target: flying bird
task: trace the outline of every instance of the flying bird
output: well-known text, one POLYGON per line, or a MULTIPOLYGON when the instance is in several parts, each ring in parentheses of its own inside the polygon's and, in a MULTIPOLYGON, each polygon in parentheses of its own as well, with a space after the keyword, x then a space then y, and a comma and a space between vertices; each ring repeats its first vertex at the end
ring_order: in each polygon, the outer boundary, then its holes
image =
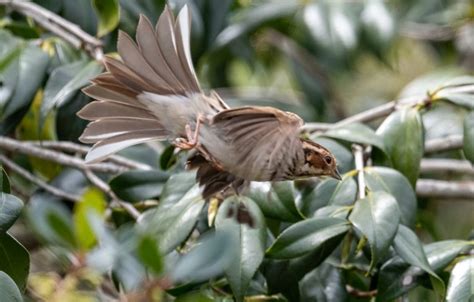
POLYGON ((82 118, 90 121, 80 138, 81 142, 94 144, 86 156, 87 162, 97 162, 116 152, 133 145, 154 140, 169 140, 176 148, 194 150, 187 163, 187 167, 197 169, 197 180, 203 188, 203 197, 207 198, 228 188, 240 189, 248 181, 277 181, 324 175, 340 179, 335 158, 328 149, 312 141, 301 138, 299 134, 304 122, 298 115, 271 107, 250 106, 231 108, 213 91, 206 93, 201 89, 192 62, 190 50, 190 30, 191 18, 187 5, 182 8, 176 19, 167 5, 154 28, 145 16, 140 16, 136 34, 136 43, 127 33, 119 32, 117 47, 121 60, 105 57, 106 72, 97 76, 83 92, 94 100, 77 113, 82 118))

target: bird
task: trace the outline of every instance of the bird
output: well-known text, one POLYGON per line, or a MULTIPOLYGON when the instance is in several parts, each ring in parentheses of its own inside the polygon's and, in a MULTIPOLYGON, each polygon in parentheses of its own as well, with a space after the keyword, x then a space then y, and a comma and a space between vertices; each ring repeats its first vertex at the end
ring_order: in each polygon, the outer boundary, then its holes
POLYGON ((190 48, 191 16, 188 7, 184 6, 175 17, 167 4, 154 27, 147 17, 141 15, 137 27, 135 41, 125 32, 119 30, 117 48, 121 60, 108 56, 104 58, 105 71, 91 80, 91 84, 83 89, 84 93, 93 99, 78 112, 78 117, 90 121, 78 140, 84 143, 93 145, 86 155, 86 162, 91 163, 100 161, 112 154, 130 146, 155 140, 167 140, 177 148, 190 151, 187 168, 196 170, 196 180, 202 188, 202 196, 206 199, 232 187, 237 193, 251 181, 274 181, 294 180, 317 176, 328 176, 340 180, 336 158, 328 149, 313 141, 299 136, 304 122, 298 115, 271 107, 249 106, 230 108, 214 90, 206 92, 201 88, 193 65, 190 48))

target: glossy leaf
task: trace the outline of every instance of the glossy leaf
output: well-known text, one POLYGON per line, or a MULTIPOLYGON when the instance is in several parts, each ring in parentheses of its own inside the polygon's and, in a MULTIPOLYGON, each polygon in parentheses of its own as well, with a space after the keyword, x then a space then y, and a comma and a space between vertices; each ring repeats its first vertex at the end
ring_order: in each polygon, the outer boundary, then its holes
POLYGON ((54 70, 46 85, 43 102, 42 103, 40 113, 40 129, 42 126, 47 116, 53 108, 62 106, 71 99, 78 90, 88 84, 90 80, 101 72, 103 68, 98 62, 94 61, 89 62, 81 61, 66 65, 61 66, 54 70))
POLYGON ((229 266, 233 258, 235 257, 236 249, 235 243, 231 240, 231 236, 225 231, 220 231, 201 239, 199 243, 188 253, 183 256, 178 262, 171 273, 171 277, 174 282, 199 282, 221 275, 229 266))
POLYGON ((13 130, 27 111, 37 90, 42 83, 49 60, 49 56, 38 47, 29 45, 22 50, 19 58, 17 80, 13 94, 4 108, 2 119, 0 123, 0 132, 4 134, 8 133, 13 130))
POLYGON ((248 195, 251 199, 257 203, 264 214, 267 217, 275 218, 284 221, 289 221, 293 222, 301 220, 302 216, 297 208, 295 203, 293 183, 288 181, 286 182, 277 182, 273 183, 263 182, 253 182, 251 183, 248 195))
POLYGON ((100 216, 103 216, 105 212, 107 203, 104 194, 99 190, 95 188, 91 188, 86 191, 82 196, 81 201, 75 204, 74 209, 73 217, 75 234, 77 241, 79 245, 82 249, 87 250, 93 247, 96 242, 96 238, 94 233, 88 221, 88 216, 90 212, 93 212, 100 216))
POLYGON ((465 117, 464 121, 463 150, 463 151, 466 158, 474 165, 474 111, 472 111, 465 117))
POLYGON ((267 251, 267 256, 271 258, 280 259, 288 259, 301 256, 315 249, 325 242, 348 231, 349 225, 346 220, 337 218, 321 218, 317 217, 301 221, 290 226, 281 233, 267 251))
POLYGON ((393 167, 405 175, 412 185, 414 187, 419 174, 419 170, 420 162, 424 152, 423 131, 423 127, 420 114, 416 108, 406 108, 393 113, 381 124, 376 133, 382 136, 388 153, 393 165, 393 167))
POLYGON ((136 202, 158 197, 161 193, 164 185, 170 174, 155 170, 146 171, 140 170, 136 170, 134 171, 128 171, 121 174, 114 178, 110 182, 110 187, 121 199, 132 202, 136 202))
POLYGON ((107 34, 115 29, 119 23, 120 19, 120 9, 118 0, 93 0, 92 4, 98 16, 98 23, 97 36, 101 37, 107 34))
POLYGON ((23 206, 23 202, 18 198, 16 196, 5 193, 0 193, 0 234, 6 232, 14 223, 21 213, 23 206))
POLYGON ((248 198, 242 197, 230 197, 225 200, 219 208, 215 223, 217 231, 222 230, 228 231, 236 248, 235 255, 225 273, 229 282, 236 300, 241 302, 245 295, 251 280, 261 263, 264 257, 266 245, 266 230, 265 219, 257 204, 248 198), (253 220, 252 226, 245 223, 239 223, 236 219, 236 215, 229 215, 230 212, 235 213, 239 212, 239 206, 244 206, 246 210, 253 220))
POLYGON ((349 218, 352 223, 367 239, 369 243, 371 252, 371 259, 370 268, 372 269, 387 252, 396 234, 400 221, 400 212, 396 200, 391 194, 381 192, 369 192, 366 198, 358 200, 355 204, 354 208, 349 218))
POLYGON ((325 263, 320 266, 306 275, 301 282, 300 286, 301 294, 301 301, 348 301, 348 294, 345 287, 345 279, 342 271, 335 267, 325 263))
POLYGON ((473 274, 474 262, 474 257, 471 256, 458 262, 454 267, 451 273, 450 279, 448 285, 446 300, 447 302, 468 301, 473 298, 473 288, 474 278, 473 274))
POLYGON ((194 173, 177 174, 170 178, 164 188, 158 208, 151 211, 143 217, 143 228, 146 233, 150 232, 159 236, 159 245, 161 250, 164 254, 168 253, 184 241, 193 229, 204 206, 205 202, 202 198, 200 189, 197 184, 194 184, 194 173))
POLYGON ((20 41, 8 32, 3 30, 0 30, 0 103, 0 116, 3 116, 4 109, 14 92, 18 77, 19 61, 19 56, 21 53, 20 41))
MULTIPOLYGON (((26 287, 29 270, 30 261, 28 252, 17 240, 7 233, 2 233, 4 234, 0 234, 0 271, 2 271, 9 275, 13 280, 21 291, 24 291, 26 287)), ((1 288, 1 282, 0 285, 1 288)))
POLYGON ((443 282, 433 270, 427 260, 426 255, 423 249, 421 244, 416 235, 413 231, 404 225, 400 225, 398 229, 397 233, 394 239, 393 246, 398 255, 406 262, 412 265, 420 268, 429 274, 433 286, 439 295, 443 296, 445 287, 443 282))
POLYGON ((20 291, 17 286, 14 282, 5 272, 1 271, 0 272, 0 297, 2 297, 3 301, 8 302, 22 302, 24 301, 20 292, 20 291))
POLYGON ((375 133, 371 128, 365 125, 357 123, 353 123, 348 125, 329 130, 323 134, 324 136, 353 143, 357 143, 361 144, 372 145, 380 150, 385 153, 386 150, 383 138, 375 133))
POLYGON ((417 199, 414 191, 406 177, 396 170, 385 167, 366 167, 364 170, 364 174, 367 187, 372 191, 384 191, 392 195, 396 199, 400 210, 402 223, 408 226, 412 226, 415 224, 417 205, 417 199))

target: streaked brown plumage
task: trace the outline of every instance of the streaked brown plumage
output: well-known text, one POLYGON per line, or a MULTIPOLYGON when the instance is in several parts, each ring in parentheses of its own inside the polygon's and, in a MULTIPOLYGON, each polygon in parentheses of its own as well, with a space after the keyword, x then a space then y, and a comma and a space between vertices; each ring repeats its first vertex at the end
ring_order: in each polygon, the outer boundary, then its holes
POLYGON ((268 107, 258 107, 254 106, 231 108, 214 92, 206 94, 200 88, 191 59, 189 43, 190 35, 190 15, 186 5, 175 20, 170 8, 166 7, 159 19, 155 30, 146 17, 141 16, 137 29, 136 42, 124 32, 119 32, 118 49, 122 61, 108 57, 104 60, 107 71, 94 79, 91 85, 82 91, 96 100, 83 108, 77 115, 91 121, 80 138, 83 143, 94 143, 85 160, 91 162, 102 160, 111 154, 129 146, 153 140, 169 140, 178 147, 197 150, 188 160, 188 167, 198 169, 197 176, 199 183, 204 186, 203 195, 207 197, 233 186, 237 191, 246 181, 276 181, 323 175, 339 178, 334 157, 329 151, 320 145, 300 138, 299 133, 303 120, 295 114, 268 107))

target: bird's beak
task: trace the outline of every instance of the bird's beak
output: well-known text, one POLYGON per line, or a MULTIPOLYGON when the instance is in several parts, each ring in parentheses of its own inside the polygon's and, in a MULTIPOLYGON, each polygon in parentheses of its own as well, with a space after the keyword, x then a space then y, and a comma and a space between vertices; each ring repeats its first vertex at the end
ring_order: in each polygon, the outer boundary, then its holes
POLYGON ((332 172, 334 173, 330 176, 338 180, 342 180, 342 178, 337 168, 332 172))

